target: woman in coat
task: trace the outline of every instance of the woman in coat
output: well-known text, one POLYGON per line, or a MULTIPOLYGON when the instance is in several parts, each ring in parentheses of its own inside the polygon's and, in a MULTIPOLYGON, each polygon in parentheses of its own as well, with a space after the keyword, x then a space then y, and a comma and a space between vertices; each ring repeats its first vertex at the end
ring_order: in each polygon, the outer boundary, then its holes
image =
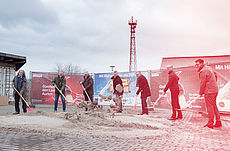
MULTIPOLYGON (((27 80, 25 75, 25 71, 24 70, 20 70, 17 75, 17 76, 14 77, 13 82, 13 88, 14 86, 23 97, 24 98, 26 99, 27 95, 27 80)), ((18 93, 14 90, 15 106, 15 113, 12 114, 20 114, 20 110, 19 105, 20 97, 18 93)), ((27 111, 27 107, 25 102, 23 100, 22 102, 22 108, 24 113, 28 112, 27 111)))

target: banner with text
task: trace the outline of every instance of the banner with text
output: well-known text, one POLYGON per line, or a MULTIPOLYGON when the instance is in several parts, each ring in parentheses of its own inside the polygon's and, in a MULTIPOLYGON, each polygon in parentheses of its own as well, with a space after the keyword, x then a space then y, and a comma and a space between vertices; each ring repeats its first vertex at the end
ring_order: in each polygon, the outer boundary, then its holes
MULTIPOLYGON (((31 87, 31 103, 34 104, 54 104, 55 96, 55 89, 53 85, 52 84, 53 79, 57 76, 57 74, 49 73, 44 73, 32 72, 31 87)), ((65 75, 66 81, 66 87, 65 91, 66 101, 67 105, 73 105, 83 100, 83 91, 81 85, 78 83, 83 80, 83 76, 81 75, 65 75)), ((59 97, 59 104, 61 104, 61 97, 59 97)))
MULTIPOLYGON (((136 83, 137 79, 135 72, 121 72, 123 73, 119 73, 119 75, 122 80, 124 88, 123 101, 123 105, 126 106, 134 106, 134 105, 136 101, 136 105, 139 106, 141 105, 140 95, 135 99, 136 92, 138 89, 138 87, 136 87, 136 83)), ((115 103, 111 100, 104 101, 100 96, 99 98, 99 94, 106 96, 112 95, 113 89, 111 78, 113 75, 113 73, 98 73, 94 75, 95 80, 94 91, 95 100, 99 102, 99 105, 108 105, 113 104, 115 103)), ((148 79, 149 79, 149 75, 148 72, 142 72, 143 75, 148 79)))

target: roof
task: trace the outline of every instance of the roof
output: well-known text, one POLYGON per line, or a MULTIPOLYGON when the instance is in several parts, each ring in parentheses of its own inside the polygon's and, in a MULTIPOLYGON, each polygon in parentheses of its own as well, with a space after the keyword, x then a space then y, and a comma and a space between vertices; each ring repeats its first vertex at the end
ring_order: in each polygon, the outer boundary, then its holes
POLYGON ((0 66, 8 67, 12 67, 15 68, 16 71, 22 67, 26 62, 26 57, 22 56, 15 55, 11 54, 7 54, 7 53, 0 52, 0 66))
POLYGON ((161 68, 162 69, 166 69, 167 65, 173 65, 174 68, 179 68, 183 67, 194 66, 195 62, 195 60, 200 59, 204 59, 205 63, 213 64, 214 63, 229 62, 230 60, 230 55, 220 55, 216 56, 198 56, 182 57, 165 57, 162 59, 161 68))

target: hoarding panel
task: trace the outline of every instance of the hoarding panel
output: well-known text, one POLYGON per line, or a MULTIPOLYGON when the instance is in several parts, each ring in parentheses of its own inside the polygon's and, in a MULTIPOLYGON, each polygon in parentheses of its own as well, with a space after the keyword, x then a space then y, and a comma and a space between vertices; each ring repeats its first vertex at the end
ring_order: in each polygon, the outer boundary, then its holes
MULTIPOLYGON (((55 96, 55 89, 53 85, 52 84, 53 79, 57 76, 57 74, 47 73, 42 73, 34 72, 32 73, 31 86, 31 103, 34 104, 54 104, 55 96)), ((83 95, 82 88, 79 83, 83 79, 82 75, 65 75, 66 81, 66 101, 67 105, 73 105, 83 100, 83 95)), ((59 97, 59 104, 61 104, 61 97, 59 97)))
MULTIPOLYGON (((221 111, 226 112, 230 112, 230 62, 220 62, 218 63, 209 64, 209 65, 217 75, 217 82, 219 90, 217 98, 217 106, 220 112, 221 111)), ((200 84, 199 75, 195 67, 191 66, 189 67, 178 68, 174 69, 174 70, 180 78, 179 82, 182 92, 183 90, 185 101, 189 102, 195 98, 199 95, 200 84)), ((155 93, 156 95, 157 96, 161 95, 165 86, 167 82, 168 74, 167 75, 167 70, 161 70, 161 72, 157 78, 153 76, 150 77, 151 85, 153 88, 153 84, 154 79, 158 86, 159 84, 159 94, 155 93), (157 81, 158 78, 158 83, 157 81)), ((199 98, 191 104, 193 108, 197 108, 201 110, 205 111, 205 103, 204 98, 199 98)), ((161 102, 159 102, 160 106, 165 107, 170 100, 170 94, 168 91, 168 96, 163 97, 161 102)), ((152 96, 153 100, 154 101, 155 101, 157 97, 156 97, 152 96)), ((153 72, 151 72, 152 75, 156 74, 153 72)), ((179 95, 179 99, 180 101, 180 97, 179 95)))
MULTIPOLYGON (((94 92, 95 100, 98 101, 99 105, 107 105, 114 104, 114 102, 112 100, 108 101, 104 101, 100 96, 99 98, 99 94, 102 93, 102 95, 107 96, 112 95, 112 81, 109 85, 109 86, 107 85, 113 75, 113 73, 97 73, 94 75, 95 81, 94 88, 94 92), (104 88, 109 87, 106 89, 104 88)), ((123 101, 123 105, 126 106, 134 106, 136 92, 138 89, 138 87, 136 87, 136 83, 137 79, 135 72, 121 72, 123 73, 118 73, 122 80, 124 88, 123 101)), ((139 96, 136 101, 136 103, 139 107, 141 105, 141 101, 139 96)), ((140 72, 148 79, 149 79, 149 75, 148 72, 140 72)))

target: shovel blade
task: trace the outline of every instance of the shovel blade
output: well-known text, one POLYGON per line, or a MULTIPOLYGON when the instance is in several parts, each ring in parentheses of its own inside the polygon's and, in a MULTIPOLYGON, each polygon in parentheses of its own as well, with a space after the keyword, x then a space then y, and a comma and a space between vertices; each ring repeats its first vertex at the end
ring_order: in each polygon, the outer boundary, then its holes
POLYGON ((135 106, 130 109, 134 110, 138 110, 136 106, 135 106))
POLYGON ((28 108, 29 111, 37 110, 35 108, 28 108))

